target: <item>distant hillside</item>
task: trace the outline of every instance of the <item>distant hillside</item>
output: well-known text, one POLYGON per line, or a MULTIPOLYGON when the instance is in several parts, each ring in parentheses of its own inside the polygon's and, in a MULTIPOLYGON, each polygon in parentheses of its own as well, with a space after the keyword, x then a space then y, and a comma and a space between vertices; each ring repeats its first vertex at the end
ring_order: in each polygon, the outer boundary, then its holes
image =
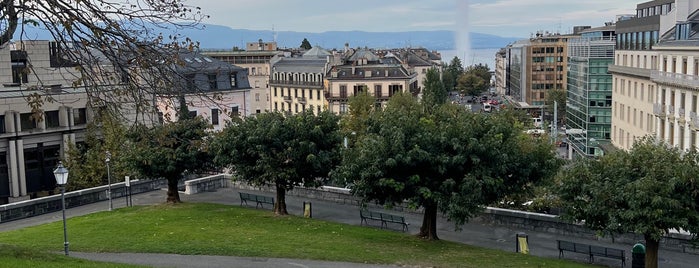
MULTIPOLYGON (((339 31, 333 31, 318 33, 313 33, 286 31, 278 31, 277 36, 278 47, 298 47, 305 37, 313 46, 318 45, 325 48, 342 48, 346 42, 352 47, 390 48, 405 47, 423 47, 433 50, 450 50, 455 49, 454 32, 450 31, 426 31, 392 32, 339 31)), ((188 30, 181 33, 200 41, 203 48, 231 48, 235 46, 244 48, 246 42, 254 42, 260 39, 271 42, 274 38, 274 33, 270 30, 249 30, 233 29, 225 26, 215 25, 205 25, 205 30, 188 30)), ((479 33, 470 33, 471 48, 498 48, 503 47, 520 38, 511 38, 479 33)))
MULTIPOLYGON (((349 43, 350 47, 390 48, 407 47, 423 47, 433 50, 455 50, 454 31, 426 31, 392 32, 339 31, 333 31, 318 33, 311 33, 287 31, 276 32, 278 47, 299 47, 304 37, 314 46, 318 45, 325 48, 343 48, 345 43, 349 43)), ((229 49, 235 47, 244 48, 247 42, 254 42, 260 39, 266 42, 274 40, 274 33, 270 30, 255 30, 233 29, 226 26, 207 24, 201 29, 190 29, 182 30, 178 33, 199 41, 202 48, 215 49, 229 49)), ((470 33, 471 48, 500 48, 519 39, 479 33, 470 33)), ((25 32, 30 39, 51 39, 50 35, 44 31, 30 27, 26 27, 25 32)))

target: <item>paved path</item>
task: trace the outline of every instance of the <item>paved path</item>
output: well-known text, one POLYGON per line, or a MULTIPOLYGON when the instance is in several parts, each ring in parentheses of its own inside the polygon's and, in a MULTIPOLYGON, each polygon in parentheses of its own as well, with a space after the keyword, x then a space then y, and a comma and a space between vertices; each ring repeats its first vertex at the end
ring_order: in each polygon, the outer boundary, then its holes
MULTIPOLYGON (((440 218, 437 226, 439 238, 482 247, 511 251, 515 251, 515 234, 524 231, 529 235, 529 247, 532 255, 553 258, 557 258, 556 239, 566 240, 623 249, 628 253, 627 266, 631 266, 630 253, 632 245, 593 240, 548 233, 520 230, 483 223, 476 220, 466 224, 461 231, 455 231, 452 223, 440 218)), ((188 256, 164 254, 113 254, 81 253, 73 252, 71 256, 103 261, 131 263, 149 265, 155 267, 248 267, 252 268, 273 267, 330 267, 334 268, 353 267, 392 267, 385 266, 289 259, 228 257, 220 256, 188 256)), ((313 218, 355 225, 360 223, 358 210, 356 206, 335 203, 328 201, 287 196, 287 208, 290 214, 302 216, 302 205, 305 200, 313 203, 313 218)), ((180 195, 183 202, 206 202, 240 206, 237 189, 225 188, 216 191, 190 195, 180 195)), ((690 254, 673 251, 661 250, 659 254, 659 268, 685 268, 696 267, 699 262, 699 255, 690 254)), ((61 213, 58 212, 0 224, 0 232, 61 220, 61 213)), ((163 190, 135 195, 133 201, 135 205, 146 205, 164 203, 167 192, 163 190)), ((69 209, 66 213, 67 218, 109 209, 107 201, 69 209)), ((422 221, 421 215, 409 213, 403 213, 410 226, 409 233, 416 234, 422 221)), ((594 263, 614 267, 620 267, 620 261, 603 258, 596 258, 594 263)), ((588 261, 584 254, 566 254, 566 258, 583 262, 588 261)), ((125 207, 124 198, 113 200, 114 208, 125 207)), ((396 230, 400 230, 400 226, 395 226, 396 230)))

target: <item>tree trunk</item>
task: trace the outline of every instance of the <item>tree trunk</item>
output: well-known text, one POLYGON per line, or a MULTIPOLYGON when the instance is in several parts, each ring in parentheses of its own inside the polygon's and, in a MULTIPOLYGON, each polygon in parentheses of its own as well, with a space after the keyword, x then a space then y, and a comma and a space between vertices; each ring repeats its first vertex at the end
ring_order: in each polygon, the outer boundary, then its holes
POLYGON ((176 179, 176 175, 173 179, 172 177, 168 179, 168 185, 167 198, 166 202, 169 203, 180 203, 181 201, 179 194, 178 187, 178 179, 176 179))
POLYGON ((274 213, 277 215, 288 215, 288 214, 285 201, 285 195, 286 189, 278 184, 276 186, 276 200, 274 206, 274 213))
POLYGON ((418 236, 424 239, 431 240, 439 240, 436 229, 437 213, 437 204, 426 204, 423 216, 423 222, 421 227, 418 236))
POLYGON ((648 235, 644 235, 644 236, 646 243, 645 268, 657 268, 658 266, 658 257, 659 241, 655 239, 648 235))

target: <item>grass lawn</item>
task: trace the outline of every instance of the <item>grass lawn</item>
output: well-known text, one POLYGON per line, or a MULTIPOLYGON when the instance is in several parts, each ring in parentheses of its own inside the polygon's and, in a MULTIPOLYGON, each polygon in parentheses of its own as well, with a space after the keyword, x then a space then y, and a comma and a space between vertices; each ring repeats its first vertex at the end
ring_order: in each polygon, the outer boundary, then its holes
MULTIPOLYGON (((348 225, 293 216, 275 216, 268 210, 258 210, 217 204, 185 203, 186 204, 143 206, 118 209, 111 212, 101 212, 68 219, 68 235, 71 251, 98 252, 121 252, 166 253, 190 255, 219 255, 292 258, 384 264, 437 267, 594 267, 589 265, 564 260, 543 258, 490 249, 486 249, 447 241, 425 241, 408 234, 367 227, 348 225)), ((63 231, 62 222, 58 222, 0 233, 0 242, 22 248, 31 248, 35 254, 40 255, 48 261, 63 258, 57 254, 39 254, 34 251, 63 252, 63 231)), ((15 258, 20 268, 23 261, 32 261, 32 256, 20 254, 15 258)), ((5 246, 0 249, 0 263, 4 264, 7 257, 5 246)))
POLYGON ((0 267, 72 267, 97 268, 106 267, 111 268, 144 267, 140 266, 89 261, 65 256, 61 254, 47 254, 46 252, 37 250, 22 248, 10 245, 0 244, 0 267))

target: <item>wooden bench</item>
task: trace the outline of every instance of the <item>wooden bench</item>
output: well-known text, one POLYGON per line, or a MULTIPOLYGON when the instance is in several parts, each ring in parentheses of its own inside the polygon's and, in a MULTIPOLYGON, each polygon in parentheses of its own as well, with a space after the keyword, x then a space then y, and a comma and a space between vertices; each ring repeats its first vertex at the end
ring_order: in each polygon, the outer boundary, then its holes
POLYGON ((248 193, 239 192, 240 197, 241 201, 241 206, 242 206, 244 202, 246 206, 247 205, 247 201, 252 201, 256 202, 256 208, 259 206, 263 208, 263 204, 269 204, 274 205, 274 198, 272 197, 259 195, 248 193))
POLYGON ((625 251, 623 250, 585 244, 566 241, 558 240, 557 241, 559 253, 559 258, 563 257, 563 252, 565 251, 585 254, 589 256, 589 262, 593 264, 595 256, 621 260, 623 268, 625 265, 625 251))
POLYGON ((373 220, 380 221, 382 230, 384 227, 388 228, 388 223, 395 223, 400 224, 404 232, 408 231, 408 223, 405 222, 405 217, 381 212, 380 212, 363 209, 360 209, 360 219, 361 217, 360 225, 364 224, 368 225, 367 220, 373 220))

